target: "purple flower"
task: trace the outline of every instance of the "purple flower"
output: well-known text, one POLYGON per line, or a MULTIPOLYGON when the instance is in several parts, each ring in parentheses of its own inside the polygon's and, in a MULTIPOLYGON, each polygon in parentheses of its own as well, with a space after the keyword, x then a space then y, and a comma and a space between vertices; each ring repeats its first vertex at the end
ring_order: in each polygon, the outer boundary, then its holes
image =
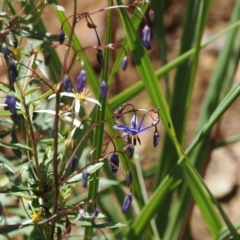
POLYGON ((9 73, 10 81, 11 83, 15 83, 16 80, 18 76, 18 73, 16 65, 13 61, 10 61, 9 64, 9 73))
POLYGON ((91 219, 94 220, 96 219, 99 213, 99 211, 96 207, 95 209, 91 216, 91 219))
POLYGON ((6 97, 5 103, 9 109, 10 111, 13 115, 17 115, 16 104, 16 100, 14 96, 15 95, 13 95, 10 93, 8 93, 8 95, 6 97))
POLYGON ((138 133, 142 132, 154 126, 152 125, 144 127, 142 127, 143 121, 144 123, 145 116, 144 114, 141 120, 140 125, 138 125, 138 121, 135 113, 132 118, 130 123, 130 127, 128 127, 120 122, 116 121, 117 125, 114 125, 113 128, 117 130, 120 130, 127 134, 128 134, 129 139, 129 143, 132 143, 132 139, 133 140, 133 144, 135 147, 136 143, 136 138, 138 141, 140 145, 140 139, 138 137, 138 133))
POLYGON ((142 31, 142 42, 148 51, 149 50, 151 49, 151 31, 148 25, 145 25, 145 26, 142 31))
POLYGON ((123 203, 122 210, 123 214, 124 212, 125 214, 130 207, 132 200, 132 195, 130 192, 125 198, 123 203))
POLYGON ((103 79, 100 86, 100 96, 102 99, 106 97, 107 89, 107 85, 105 81, 103 79))
POLYGON ((160 139, 160 135, 156 129, 153 136, 153 146, 156 147, 158 146, 160 139))
POLYGON ((118 154, 114 152, 111 156, 110 159, 110 168, 114 175, 116 175, 117 171, 118 171, 119 163, 119 159, 118 154))
POLYGON ((78 164, 78 158, 75 154, 71 161, 71 169, 73 173, 76 169, 78 164))
POLYGON ((87 187, 88 179, 88 173, 86 169, 85 168, 82 172, 82 185, 85 189, 87 187))
POLYGON ((81 70, 77 78, 77 91, 78 93, 82 92, 86 85, 87 78, 85 70, 81 70))
POLYGON ((127 67, 128 63, 128 59, 127 56, 124 56, 123 60, 122 58, 121 66, 123 71, 125 71, 127 67))
POLYGON ((63 44, 63 43, 65 39, 65 34, 63 30, 61 29, 59 34, 59 38, 57 39, 59 39, 59 43, 62 44, 63 44))
POLYGON ((72 92, 72 88, 73 89, 71 81, 68 75, 66 74, 65 73, 63 80, 63 84, 64 88, 66 91, 67 92, 72 92))

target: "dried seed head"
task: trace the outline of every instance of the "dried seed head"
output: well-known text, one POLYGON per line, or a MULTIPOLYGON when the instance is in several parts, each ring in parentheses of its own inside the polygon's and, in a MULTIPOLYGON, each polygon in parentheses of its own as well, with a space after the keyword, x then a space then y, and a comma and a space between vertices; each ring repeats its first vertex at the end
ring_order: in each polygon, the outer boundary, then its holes
POLYGON ((6 103, 8 108, 13 115, 17 115, 16 104, 16 100, 14 96, 15 95, 10 94, 12 93, 7 93, 9 94, 6 96, 5 104, 6 103))
POLYGON ((100 98, 102 98, 102 99, 106 97, 107 89, 107 85, 105 81, 103 79, 100 86, 100 98))
POLYGON ((51 54, 49 50, 47 48, 44 53, 44 62, 45 66, 49 65, 51 58, 51 54))
POLYGON ((71 161, 71 170, 73 173, 76 169, 78 164, 78 157, 75 155, 74 155, 71 161))
POLYGON ((160 139, 160 135, 156 129, 153 136, 153 146, 156 147, 158 146, 160 139))
POLYGON ((114 152, 111 156, 110 159, 110 168, 114 175, 116 175, 117 171, 118 171, 119 163, 119 159, 118 154, 114 152))
POLYGON ((133 157, 135 150, 134 145, 130 143, 127 148, 128 153, 128 157, 131 159, 133 157))
POLYGON ((59 43, 62 44, 63 44, 63 43, 65 39, 65 34, 63 30, 61 29, 59 34, 59 38, 57 39, 59 39, 59 43))
POLYGON ((125 198, 123 203, 122 210, 123 213, 126 213, 129 208, 130 208, 132 200, 132 195, 130 192, 125 198))
POLYGON ((67 216, 66 217, 66 221, 65 225, 66 231, 68 234, 71 233, 71 227, 72 225, 67 216))
POLYGON ((97 56, 96 54, 97 60, 101 68, 104 68, 104 60, 102 50, 99 50, 98 48, 97 52, 97 56))
POLYGON ((155 18, 155 15, 153 9, 150 9, 149 12, 149 17, 151 22, 153 23, 155 18))
POLYGON ((119 118, 124 109, 124 107, 120 106, 115 112, 114 110, 114 114, 117 119, 119 118))
POLYGON ((148 25, 145 25, 145 26, 142 31, 142 42, 147 50, 150 50, 151 48, 151 31, 148 25))
POLYGON ((94 220, 96 219, 99 213, 99 211, 96 207, 95 209, 91 216, 91 219, 94 220))
POLYGON ((127 184, 130 185, 132 182, 132 174, 130 170, 127 170, 126 175, 127 184))
POLYGON ((122 60, 121 65, 123 71, 125 71, 127 67, 128 63, 128 57, 125 55, 122 60))
POLYGON ((77 78, 77 91, 78 93, 82 92, 86 85, 87 78, 85 70, 81 70, 77 78))
POLYGON ((72 88, 73 90, 72 84, 70 78, 67 74, 65 74, 63 80, 63 84, 64 88, 66 91, 67 92, 72 92, 72 88))
POLYGON ((11 84, 15 83, 18 76, 18 73, 17 68, 15 62, 11 61, 9 63, 9 71, 10 83, 13 83, 11 84))
POLYGON ((87 187, 88 179, 88 173, 86 169, 85 168, 82 172, 82 185, 85 189, 87 187))
POLYGON ((7 44, 4 42, 2 45, 2 50, 4 58, 7 58, 9 54, 9 50, 7 44))

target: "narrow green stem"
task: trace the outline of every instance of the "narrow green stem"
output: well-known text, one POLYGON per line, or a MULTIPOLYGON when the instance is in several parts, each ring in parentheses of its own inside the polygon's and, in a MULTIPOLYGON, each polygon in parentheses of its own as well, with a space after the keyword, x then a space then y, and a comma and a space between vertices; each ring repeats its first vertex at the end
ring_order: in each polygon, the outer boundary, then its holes
MULTIPOLYGON (((77 0, 74 0, 73 13, 72 28, 69 36, 68 43, 66 48, 66 52, 64 58, 63 65, 61 73, 60 81, 56 88, 55 92, 56 94, 55 114, 54 125, 54 142, 53 147, 54 151, 53 156, 53 163, 54 183, 54 193, 53 206, 53 210, 52 215, 53 215, 57 214, 58 206, 58 198, 59 194, 58 181, 58 126, 59 120, 60 100, 60 94, 62 83, 63 77, 67 70, 67 63, 70 50, 70 47, 72 40, 76 23, 77 5, 77 0)), ((56 222, 56 218, 53 218, 51 224, 49 239, 54 239, 55 226, 56 222)))

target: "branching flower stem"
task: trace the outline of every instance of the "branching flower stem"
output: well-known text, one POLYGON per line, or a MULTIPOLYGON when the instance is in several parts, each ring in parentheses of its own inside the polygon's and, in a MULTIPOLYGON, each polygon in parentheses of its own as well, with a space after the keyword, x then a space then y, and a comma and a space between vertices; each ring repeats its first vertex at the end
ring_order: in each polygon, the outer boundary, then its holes
MULTIPOLYGON (((56 100, 55 111, 56 113, 54 121, 54 143, 53 147, 54 149, 53 158, 53 162, 54 182, 54 193, 53 208, 52 215, 53 215, 57 214, 58 206, 58 198, 59 194, 58 183, 58 170, 57 172, 58 166, 58 123, 59 119, 58 115, 59 115, 60 108, 59 103, 60 105, 60 95, 61 87, 63 82, 63 78, 67 71, 67 62, 70 50, 70 46, 72 41, 73 36, 76 23, 77 7, 77 0, 74 0, 73 13, 72 27, 69 36, 68 43, 66 48, 66 52, 64 57, 62 70, 59 84, 57 86, 55 91, 56 95, 56 100)), ((52 221, 50 231, 49 239, 52 240, 54 239, 54 233, 56 221, 56 218, 53 218, 52 221)))

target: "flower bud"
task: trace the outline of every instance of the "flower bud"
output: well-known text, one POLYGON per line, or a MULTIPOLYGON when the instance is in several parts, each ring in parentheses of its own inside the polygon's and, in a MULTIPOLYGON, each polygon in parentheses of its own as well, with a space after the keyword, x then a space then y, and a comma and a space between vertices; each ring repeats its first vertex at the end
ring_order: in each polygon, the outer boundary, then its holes
POLYGON ((63 80, 63 86, 67 93, 68 92, 72 92, 72 88, 73 89, 71 81, 68 75, 66 74, 65 73, 63 80))
POLYGON ((119 163, 119 159, 118 154, 114 152, 111 156, 110 159, 110 168, 114 175, 116 175, 117 171, 118 171, 119 163))
POLYGON ((153 146, 156 147, 158 146, 160 139, 160 135, 156 129, 153 136, 153 146))
POLYGON ((88 173, 86 169, 85 168, 82 172, 82 185, 85 189, 87 187, 88 179, 88 173))
POLYGON ((71 161, 71 170, 73 173, 76 169, 78 164, 78 157, 75 155, 74 155, 71 161))
POLYGON ((99 213, 99 211, 96 207, 95 209, 91 216, 91 219, 94 220, 96 219, 99 213))
POLYGON ((51 58, 51 54, 49 50, 47 50, 49 49, 45 50, 44 55, 44 62, 45 66, 49 65, 51 58))
POLYGON ((78 93, 82 92, 86 85, 87 78, 85 70, 81 70, 77 78, 77 91, 78 93))
POLYGON ((128 57, 125 55, 122 60, 121 65, 123 71, 125 71, 127 67, 128 63, 128 57))
POLYGON ((127 185, 130 185, 132 182, 132 174, 130 170, 127 170, 126 175, 127 185))
POLYGON ((123 214, 124 212, 125 214, 130 207, 132 200, 132 195, 130 192, 125 198, 123 203, 122 210, 123 214))
POLYGON ((11 93, 7 93, 9 94, 6 96, 5 104, 7 104, 7 106, 12 114, 15 115, 17 115, 16 104, 16 100, 14 96, 14 95, 11 94, 11 93))
POLYGON ((17 68, 15 62, 11 61, 9 63, 9 71, 10 83, 14 83, 16 80, 18 76, 18 73, 17 68))
POLYGON ((97 60, 101 68, 104 68, 104 60, 102 50, 97 50, 97 56, 96 54, 97 60))
POLYGON ((151 49, 151 31, 148 25, 145 25, 145 26, 142 31, 142 42, 148 51, 149 50, 151 49))
POLYGON ((102 99, 106 97, 107 89, 107 85, 105 81, 103 79, 100 86, 100 98, 102 98, 102 99))
POLYGON ((2 45, 2 50, 4 58, 7 58, 9 54, 9 50, 7 44, 4 42, 2 45))
POLYGON ((153 23, 155 18, 155 15, 153 9, 150 9, 149 12, 149 17, 151 22, 153 23))
POLYGON ((128 153, 128 157, 131 159, 133 157, 135 150, 134 145, 130 143, 127 148, 128 153))
POLYGON ((65 34, 63 30, 61 29, 58 37, 60 45, 61 43, 62 45, 65 39, 65 34))

